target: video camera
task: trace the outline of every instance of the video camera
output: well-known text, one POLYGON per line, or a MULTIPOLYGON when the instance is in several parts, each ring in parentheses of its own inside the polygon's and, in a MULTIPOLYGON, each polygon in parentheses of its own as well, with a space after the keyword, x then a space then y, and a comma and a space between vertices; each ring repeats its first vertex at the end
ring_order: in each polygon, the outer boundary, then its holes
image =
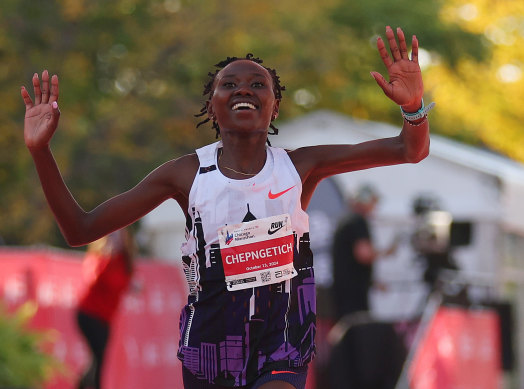
POLYGON ((452 215, 448 212, 441 209, 439 203, 433 196, 427 195, 423 195, 416 198, 413 204, 413 211, 416 216, 416 221, 415 230, 411 238, 411 242, 414 249, 421 254, 440 254, 447 253, 455 247, 469 245, 471 241, 472 226, 471 222, 460 222, 454 221, 452 215))
POLYGON ((411 242, 412 246, 421 259, 425 261, 426 269, 424 275, 424 280, 429 284, 433 286, 437 280, 442 269, 448 269, 455 270, 457 267, 451 255, 453 248, 470 244, 472 226, 471 222, 455 222, 450 212, 442 210, 438 202, 435 197, 428 195, 422 195, 415 199, 413 206, 413 211, 416 216, 416 220, 415 229, 411 237, 411 242))

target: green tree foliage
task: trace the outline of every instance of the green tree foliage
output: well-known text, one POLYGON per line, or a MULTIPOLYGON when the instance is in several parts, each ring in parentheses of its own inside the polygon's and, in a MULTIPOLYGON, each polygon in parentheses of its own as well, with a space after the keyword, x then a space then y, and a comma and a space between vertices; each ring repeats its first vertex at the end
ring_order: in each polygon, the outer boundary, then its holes
MULTIPOLYGON (((456 67, 450 68, 437 63, 427 69, 426 84, 439 105, 439 115, 435 115, 434 124, 441 133, 473 143, 503 154, 524 163, 524 111, 519 107, 524 99, 524 2, 505 0, 494 2, 483 0, 449 0, 441 10, 439 15, 442 20, 461 25, 466 31, 481 35, 485 46, 490 48, 489 54, 480 64, 467 56, 459 57, 456 67)), ((434 53, 434 57, 438 59, 438 53, 434 53)))
MULTIPOLYGON (((481 128, 485 117, 468 120, 465 114, 479 104, 478 111, 496 109, 513 110, 517 103, 507 106, 490 97, 490 84, 476 90, 480 68, 489 73, 492 46, 481 29, 448 16, 458 0, 428 2, 379 0, 365 3, 330 0, 319 2, 268 0, 263 2, 186 0, 54 0, 43 2, 27 0, 3 0, 0 4, 0 79, 3 108, 0 112, 0 212, 2 219, 0 234, 8 244, 31 244, 39 242, 63 246, 64 242, 47 207, 22 136, 23 105, 18 92, 21 84, 28 85, 34 72, 46 69, 59 75, 61 119, 52 147, 66 181, 80 204, 86 209, 134 185, 155 166, 215 139, 210 126, 194 129, 198 119, 192 116, 201 109, 203 85, 214 64, 228 56, 242 56, 250 52, 264 59, 266 65, 277 69, 286 90, 279 120, 285 120, 315 109, 328 108, 357 117, 401 124, 398 108, 385 98, 369 73, 372 69, 385 73, 375 47, 377 34, 383 35, 385 25, 402 26, 408 37, 415 33, 434 61, 424 70, 428 97, 437 101, 438 107, 432 114, 432 129, 474 143, 482 142, 502 152, 515 156, 486 134, 489 128, 481 128), (464 90, 460 101, 448 97, 457 85, 464 90)), ((518 138, 518 132, 513 127, 506 130, 518 138)), ((512 100, 499 89, 506 102, 512 100)), ((520 114, 510 111, 518 120, 520 114)))
POLYGON ((0 388, 43 388, 45 384, 56 375, 65 373, 65 367, 56 359, 42 350, 43 346, 49 342, 50 333, 44 333, 29 329, 28 324, 36 311, 36 304, 28 302, 19 307, 13 314, 8 313, 4 307, 0 305, 0 344, 3 344, 0 348, 0 388))

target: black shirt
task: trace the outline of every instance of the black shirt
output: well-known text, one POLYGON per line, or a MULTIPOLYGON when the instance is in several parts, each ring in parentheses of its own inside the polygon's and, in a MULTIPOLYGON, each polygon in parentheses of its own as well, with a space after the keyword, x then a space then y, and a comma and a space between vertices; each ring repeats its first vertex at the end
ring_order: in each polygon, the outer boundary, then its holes
POLYGON ((357 241, 363 239, 371 240, 368 223, 364 217, 358 214, 352 214, 340 223, 335 233, 332 253, 333 257, 334 275, 333 294, 336 312, 339 318, 347 314, 359 311, 366 311, 369 309, 368 300, 368 292, 372 282, 372 264, 363 264, 357 261, 354 255, 354 246, 357 241))

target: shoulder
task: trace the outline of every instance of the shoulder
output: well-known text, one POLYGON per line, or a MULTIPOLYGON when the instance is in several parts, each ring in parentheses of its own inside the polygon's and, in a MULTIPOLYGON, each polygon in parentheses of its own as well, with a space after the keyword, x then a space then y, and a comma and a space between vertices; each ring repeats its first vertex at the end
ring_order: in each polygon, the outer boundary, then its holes
POLYGON ((284 149, 287 153, 293 162, 294 163, 300 163, 307 159, 308 155, 309 155, 314 152, 314 147, 310 146, 306 147, 302 147, 295 149, 284 149))
POLYGON ((182 192, 186 192, 189 193, 189 191, 196 175, 199 167, 199 161, 198 157, 196 153, 191 153, 178 158, 168 162, 168 169, 173 175, 177 177, 178 185, 182 192))
POLYGON ((359 232, 359 236, 366 238, 369 238, 369 226, 368 222, 366 218, 360 215, 357 215, 355 219, 355 230, 359 232))
MULTIPOLYGON (((332 164, 338 153, 340 153, 339 149, 341 145, 315 145, 313 146, 306 146, 291 150, 286 150, 290 158, 297 169, 302 174, 307 175, 332 164)), ((331 174, 326 174, 322 177, 324 178, 331 174)))
POLYGON ((199 166, 199 162, 198 157, 196 153, 190 153, 170 161, 173 167, 180 168, 184 170, 191 171, 195 173, 199 166))
POLYGON ((367 221, 360 215, 357 213, 351 212, 341 219, 338 225, 336 230, 340 232, 348 231, 353 231, 357 229, 361 229, 367 225, 367 221))
POLYGON ((335 230, 335 234, 343 234, 354 227, 355 223, 355 220, 352 213, 347 215, 341 218, 337 225, 335 230))
POLYGON ((197 155, 195 153, 191 153, 168 161, 164 163, 154 170, 153 173, 160 175, 170 175, 174 173, 179 177, 182 176, 194 176, 199 167, 199 163, 197 155))
POLYGON ((171 193, 178 197, 177 194, 185 197, 188 195, 199 166, 198 158, 196 154, 192 153, 171 160, 164 163, 151 172, 147 179, 149 182, 163 186, 166 185, 171 189, 165 188, 171 193))
POLYGON ((308 176, 311 171, 315 165, 314 163, 315 147, 311 146, 306 147, 302 147, 295 149, 285 149, 285 150, 302 179, 308 176))

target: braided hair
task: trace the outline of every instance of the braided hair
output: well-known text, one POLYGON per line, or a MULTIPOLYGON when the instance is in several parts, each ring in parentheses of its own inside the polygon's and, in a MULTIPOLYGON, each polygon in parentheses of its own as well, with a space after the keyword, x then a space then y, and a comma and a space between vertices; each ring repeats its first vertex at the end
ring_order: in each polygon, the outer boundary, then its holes
MULTIPOLYGON (((254 62, 258 64, 262 64, 263 60, 248 53, 244 58, 234 57, 228 57, 225 60, 221 61, 215 65, 216 69, 214 73, 208 72, 209 80, 204 86, 203 96, 208 96, 208 101, 211 99, 213 91, 213 86, 217 75, 221 70, 234 61, 246 59, 254 62)), ((275 97, 278 101, 282 99, 282 92, 286 87, 280 84, 280 78, 277 74, 275 69, 269 68, 262 65, 269 73, 273 81, 273 88, 275 97)), ((208 114, 206 103, 204 103, 200 113, 195 115, 195 117, 201 117, 208 114)), ((217 122, 213 119, 212 126, 216 132, 216 138, 218 138, 220 134, 220 128, 217 122)), ((279 130, 271 122, 269 127, 274 131, 268 133, 271 135, 277 135, 279 130)), ((209 116, 196 125, 197 128, 202 125, 210 121, 209 116)), ((269 139, 267 142, 270 145, 269 139)))

